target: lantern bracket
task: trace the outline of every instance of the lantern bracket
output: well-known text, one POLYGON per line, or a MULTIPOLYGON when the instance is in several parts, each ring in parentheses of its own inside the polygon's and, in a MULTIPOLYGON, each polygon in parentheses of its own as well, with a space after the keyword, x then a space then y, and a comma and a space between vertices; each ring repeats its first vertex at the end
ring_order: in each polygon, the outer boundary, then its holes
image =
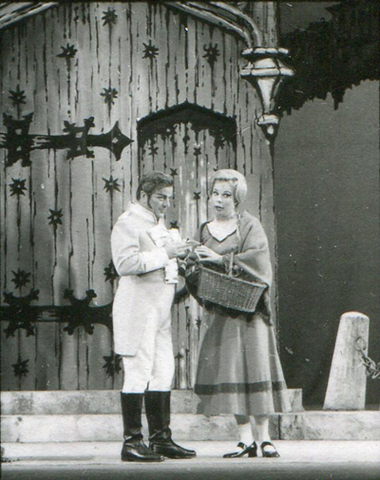
POLYGON ((294 75, 294 70, 285 64, 284 60, 288 55, 288 49, 275 46, 263 46, 263 34, 251 17, 230 2, 212 1, 207 2, 203 1, 164 1, 165 5, 173 8, 217 26, 239 37, 245 44, 247 48, 241 54, 249 62, 241 69, 240 76, 253 85, 259 96, 262 106, 262 115, 257 119, 257 123, 262 129, 269 140, 275 139, 280 119, 276 112, 277 106, 278 91, 284 80, 294 75))

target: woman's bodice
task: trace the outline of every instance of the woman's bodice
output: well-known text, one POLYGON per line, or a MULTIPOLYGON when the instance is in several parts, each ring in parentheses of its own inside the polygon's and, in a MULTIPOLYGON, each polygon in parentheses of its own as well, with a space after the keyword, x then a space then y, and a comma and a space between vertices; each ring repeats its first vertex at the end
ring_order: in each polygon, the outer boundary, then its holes
POLYGON ((238 228, 231 234, 221 241, 219 241, 211 235, 207 227, 207 224, 205 224, 202 230, 202 243, 220 255, 224 255, 233 251, 237 251, 239 244, 239 239, 238 228))

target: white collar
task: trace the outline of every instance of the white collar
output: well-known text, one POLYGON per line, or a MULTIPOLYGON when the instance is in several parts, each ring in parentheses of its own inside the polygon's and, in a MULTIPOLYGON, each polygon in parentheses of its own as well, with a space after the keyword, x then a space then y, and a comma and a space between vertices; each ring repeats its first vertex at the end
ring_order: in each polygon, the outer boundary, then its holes
POLYGON ((235 217, 227 221, 221 222, 215 219, 208 223, 207 222, 207 227, 210 233, 214 238, 220 242, 232 234, 237 230, 238 223, 238 219, 235 217))
POLYGON ((162 219, 158 220, 155 214, 140 204, 136 202, 131 202, 129 210, 138 215, 143 217, 145 219, 156 224, 160 223, 164 223, 159 220, 164 220, 162 219))

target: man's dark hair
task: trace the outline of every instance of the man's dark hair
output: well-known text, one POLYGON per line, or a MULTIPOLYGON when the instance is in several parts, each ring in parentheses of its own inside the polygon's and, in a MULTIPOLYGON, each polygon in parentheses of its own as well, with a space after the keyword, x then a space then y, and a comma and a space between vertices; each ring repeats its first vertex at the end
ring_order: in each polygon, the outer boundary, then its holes
POLYGON ((172 177, 164 173, 160 172, 152 172, 144 175, 141 179, 137 189, 136 196, 137 200, 140 200, 141 196, 141 192, 145 192, 149 198, 155 191, 167 187, 172 187, 174 183, 172 177))

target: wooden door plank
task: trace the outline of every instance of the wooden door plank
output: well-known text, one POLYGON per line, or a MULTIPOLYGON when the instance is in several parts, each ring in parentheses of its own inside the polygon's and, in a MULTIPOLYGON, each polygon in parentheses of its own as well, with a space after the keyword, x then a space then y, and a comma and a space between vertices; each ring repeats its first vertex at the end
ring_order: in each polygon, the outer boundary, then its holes
POLYGON ((63 329, 68 326, 65 322, 60 325, 61 333, 61 343, 60 368, 61 390, 75 390, 79 389, 79 375, 78 344, 78 329, 71 336, 63 329))
POLYGON ((54 322, 38 322, 36 325, 36 334, 35 341, 36 345, 35 378, 35 386, 32 390, 57 390, 62 388, 60 373, 61 349, 61 332, 59 326, 54 322))
POLYGON ((0 352, 1 364, 1 390, 6 391, 15 390, 19 390, 19 383, 18 379, 15 375, 13 365, 17 364, 19 360, 19 347, 18 336, 12 336, 7 338, 4 330, 7 324, 6 322, 1 322, 0 338, 1 346, 0 352))
POLYGON ((103 325, 97 324, 92 335, 88 335, 87 338, 88 356, 87 360, 89 372, 88 373, 88 379, 87 388, 91 390, 104 389, 112 389, 113 380, 111 375, 107 374, 107 370, 103 367, 106 365, 106 359, 103 358, 111 355, 111 337, 109 329, 103 325))

